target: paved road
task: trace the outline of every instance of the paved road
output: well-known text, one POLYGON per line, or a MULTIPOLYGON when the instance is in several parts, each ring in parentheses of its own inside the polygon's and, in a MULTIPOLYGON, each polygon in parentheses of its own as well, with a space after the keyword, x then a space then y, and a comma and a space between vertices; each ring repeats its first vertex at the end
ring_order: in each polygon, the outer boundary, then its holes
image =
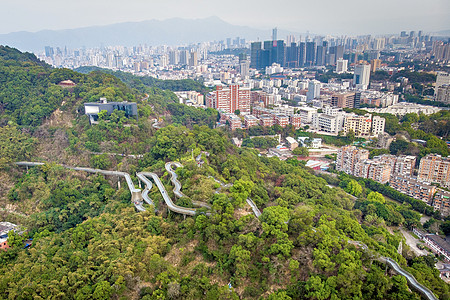
POLYGON ((423 256, 428 255, 428 252, 425 250, 420 250, 417 246, 418 242, 419 243, 421 242, 415 238, 407 231, 403 228, 400 228, 400 230, 404 237, 405 237, 406 243, 415 253, 415 254, 419 256, 423 256))

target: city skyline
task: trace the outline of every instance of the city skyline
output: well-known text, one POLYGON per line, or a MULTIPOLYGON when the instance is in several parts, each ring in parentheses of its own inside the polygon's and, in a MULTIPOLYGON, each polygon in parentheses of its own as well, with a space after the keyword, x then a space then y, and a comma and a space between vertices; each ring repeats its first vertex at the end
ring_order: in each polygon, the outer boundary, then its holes
POLYGON ((226 5, 218 1, 208 1, 194 0, 181 2, 172 0, 161 2, 136 0, 126 2, 118 0, 106 1, 102 0, 90 1, 83 0, 76 2, 68 2, 61 6, 59 1, 53 0, 34 1, 26 0, 19 3, 13 2, 3 3, 4 13, 0 19, 0 34, 22 31, 36 32, 43 30, 57 30, 78 28, 157 19, 162 20, 174 18, 196 19, 217 16, 228 23, 262 29, 269 29, 273 27, 298 32, 309 32, 315 34, 346 34, 350 35, 365 34, 387 34, 394 33, 404 30, 423 30, 427 32, 436 32, 450 29, 449 17, 450 5, 446 0, 430 0, 425 7, 422 1, 417 0, 409 1, 392 1, 382 0, 363 11, 360 2, 355 0, 335 1, 296 2, 290 1, 279 1, 275 7, 272 2, 251 0, 245 2, 233 0, 228 1, 226 5))

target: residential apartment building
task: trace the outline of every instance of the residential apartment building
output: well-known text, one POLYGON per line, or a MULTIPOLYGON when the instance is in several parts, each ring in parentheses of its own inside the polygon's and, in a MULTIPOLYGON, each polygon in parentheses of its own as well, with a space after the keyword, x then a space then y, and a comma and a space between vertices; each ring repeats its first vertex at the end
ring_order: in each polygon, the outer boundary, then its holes
POLYGON ((275 124, 276 124, 284 128, 285 127, 288 125, 289 125, 289 117, 285 115, 281 114, 276 114, 274 117, 275 124))
POLYGON ((357 137, 369 137, 371 134, 372 116, 371 114, 367 114, 363 116, 355 115, 347 116, 345 119, 344 125, 343 130, 344 128, 344 134, 346 134, 351 130, 354 132, 357 137))
POLYGON ((364 160, 357 161, 355 164, 354 168, 353 175, 357 177, 367 178, 369 174, 369 170, 371 166, 372 162, 371 160, 367 159, 362 159, 364 160))
POLYGON ((313 115, 317 114, 317 108, 307 107, 303 107, 297 110, 297 115, 298 113, 301 117, 302 121, 302 125, 309 124, 312 122, 313 115))
POLYGON ((389 182, 391 176, 392 170, 392 166, 390 163, 381 161, 382 160, 373 160, 370 165, 368 174, 366 178, 371 179, 377 182, 384 184, 388 182, 389 182))
POLYGON ((321 113, 313 115, 312 121, 312 125, 316 130, 329 133, 335 134, 337 135, 343 128, 344 117, 341 115, 333 116, 321 113))
POLYGON ((290 116, 289 115, 290 121, 290 122, 295 129, 297 129, 301 127, 301 118, 300 114, 294 114, 290 116))
POLYGON ((229 120, 228 119, 229 125, 231 130, 236 130, 234 129, 242 128, 242 124, 241 120, 238 116, 232 115, 234 116, 231 116, 229 120))
POLYGON ((355 165, 354 170, 352 175, 359 177, 368 178, 383 184, 389 182, 395 163, 396 157, 392 155, 382 155, 380 156, 375 156, 372 160, 368 159, 359 160, 355 165))
POLYGON ((436 87, 436 96, 435 100, 439 102, 441 102, 445 104, 450 104, 450 85, 448 84, 443 85, 438 87, 436 87))
POLYGON ((450 213, 450 192, 443 190, 438 188, 437 191, 434 196, 433 202, 433 206, 435 209, 440 211, 442 216, 448 216, 450 213))
POLYGON ((252 115, 245 115, 244 118, 244 124, 247 129, 251 127, 258 126, 259 124, 259 119, 252 115))
POLYGON ((436 191, 436 187, 424 182, 418 181, 417 178, 411 176, 405 175, 394 174, 391 178, 390 182, 390 186, 398 191, 416 199, 420 200, 427 203, 427 204, 431 204, 433 196, 436 191))
POLYGON ((433 183, 438 183, 445 187, 450 187, 450 157, 442 157, 436 154, 429 154, 422 158, 420 162, 418 174, 418 180, 433 183))
POLYGON ((373 116, 372 121, 372 136, 378 136, 378 135, 383 133, 385 128, 385 119, 381 117, 377 116, 373 116))
POLYGON ((393 174, 412 176, 415 166, 416 162, 416 158, 417 157, 413 156, 399 155, 401 156, 397 156, 395 164, 393 170, 393 174))
POLYGON ((260 125, 265 127, 267 126, 269 127, 274 125, 275 124, 274 119, 272 116, 273 115, 262 115, 259 117, 260 123, 260 125))
MULTIPOLYGON (((356 93, 354 92, 349 92, 345 93, 336 93, 332 95, 331 100, 331 105, 336 107, 345 108, 352 108, 359 107, 359 103, 355 104, 355 99, 356 93)), ((360 98, 360 93, 359 96, 360 98)))
POLYGON ((342 171, 353 176, 354 172, 355 164, 359 161, 366 159, 368 159, 369 155, 369 151, 364 149, 359 149, 354 146, 344 146, 338 150, 336 164, 336 168, 338 171, 342 171))
POLYGON ((220 86, 216 86, 216 90, 207 94, 206 99, 206 106, 228 113, 234 113, 237 109, 244 115, 250 113, 250 88, 243 88, 236 84, 232 84, 227 89, 220 86))

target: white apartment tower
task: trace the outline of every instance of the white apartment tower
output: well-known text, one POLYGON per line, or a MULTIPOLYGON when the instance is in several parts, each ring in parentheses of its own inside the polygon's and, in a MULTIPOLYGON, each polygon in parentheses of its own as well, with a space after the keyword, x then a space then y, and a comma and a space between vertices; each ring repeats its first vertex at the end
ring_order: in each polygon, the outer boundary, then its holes
POLYGON ((381 117, 377 116, 373 116, 372 121, 372 136, 378 136, 378 135, 383 133, 385 128, 385 119, 381 117))
POLYGON ((338 59, 336 65, 336 73, 340 74, 343 73, 347 72, 348 66, 348 60, 345 60, 341 58, 342 59, 338 59))
POLYGON ((363 90, 367 89, 369 85, 370 75, 370 70, 371 66, 368 64, 360 64, 355 67, 353 82, 354 86, 359 89, 363 89, 363 90))
POLYGON ((307 97, 307 101, 310 101, 320 96, 320 86, 321 86, 320 82, 316 80, 313 80, 309 82, 308 86, 307 97))

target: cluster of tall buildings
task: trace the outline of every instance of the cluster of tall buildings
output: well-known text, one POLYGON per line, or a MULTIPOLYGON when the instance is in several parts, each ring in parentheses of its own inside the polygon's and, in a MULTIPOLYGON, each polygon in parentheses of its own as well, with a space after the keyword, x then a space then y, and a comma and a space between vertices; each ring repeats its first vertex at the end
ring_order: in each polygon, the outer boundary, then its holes
POLYGON ((383 184, 389 183, 391 187, 409 196, 423 201, 440 211, 442 215, 450 215, 450 192, 439 188, 431 184, 436 183, 444 187, 450 187, 450 157, 441 157, 440 155, 430 154, 421 159, 417 176, 413 176, 416 163, 416 157, 403 155, 399 156, 389 155, 382 155, 369 159, 369 151, 364 149, 360 149, 353 146, 344 146, 338 150, 336 165, 336 169, 357 177, 368 178, 383 184))
POLYGON ((336 65, 337 61, 343 58, 344 54, 344 46, 338 45, 329 47, 327 40, 318 45, 315 41, 299 42, 300 43, 293 42, 287 45, 284 40, 271 40, 273 41, 255 42, 251 43, 251 60, 250 67, 257 69, 262 69, 275 63, 288 68, 311 67, 311 66, 336 65))

